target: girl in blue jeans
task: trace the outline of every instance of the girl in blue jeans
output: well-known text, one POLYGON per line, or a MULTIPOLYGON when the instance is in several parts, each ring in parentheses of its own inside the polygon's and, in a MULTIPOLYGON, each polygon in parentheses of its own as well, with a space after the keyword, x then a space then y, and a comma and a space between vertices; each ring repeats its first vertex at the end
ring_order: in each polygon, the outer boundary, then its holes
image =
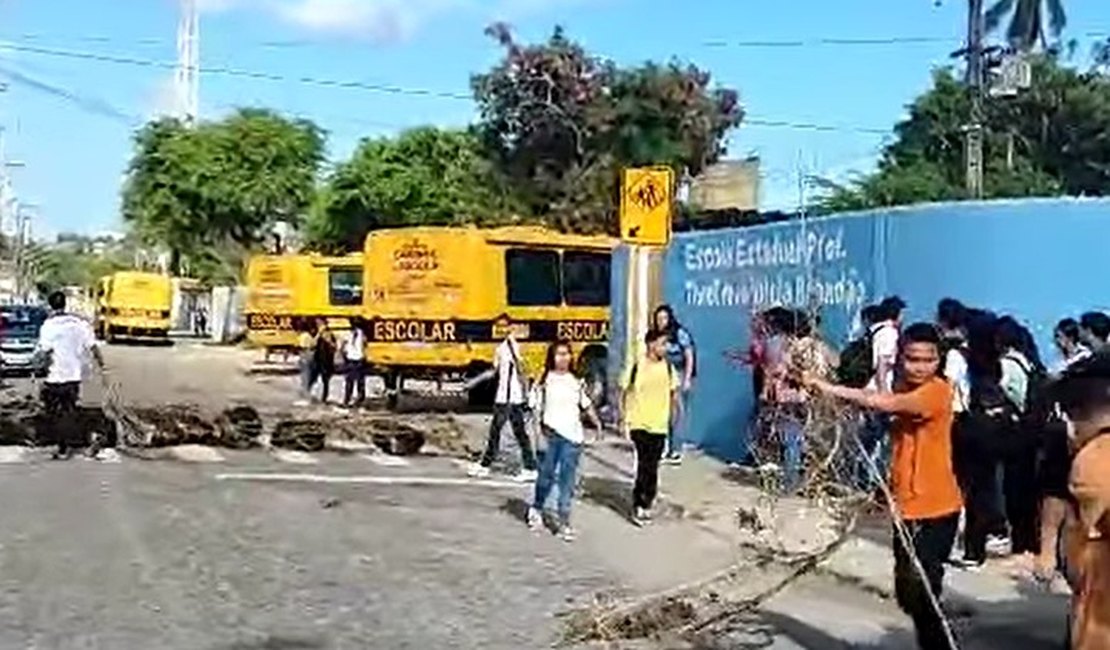
POLYGON ((581 380, 572 373, 573 355, 570 342, 561 339, 548 348, 543 377, 533 389, 531 398, 533 412, 538 415, 547 443, 535 485, 534 498, 527 516, 527 524, 536 532, 543 528, 543 509, 552 489, 557 485, 559 492, 557 504, 558 533, 565 541, 573 541, 575 534, 569 519, 577 478, 577 469, 584 438, 582 419, 583 412, 588 416, 593 426, 600 430, 600 422, 581 380))

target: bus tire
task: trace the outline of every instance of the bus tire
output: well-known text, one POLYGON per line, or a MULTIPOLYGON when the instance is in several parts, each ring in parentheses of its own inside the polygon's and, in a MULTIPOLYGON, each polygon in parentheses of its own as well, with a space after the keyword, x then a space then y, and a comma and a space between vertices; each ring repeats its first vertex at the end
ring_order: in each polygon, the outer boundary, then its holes
POLYGON ((388 411, 395 411, 399 408, 401 393, 403 389, 403 377, 399 371, 389 371, 383 376, 386 392, 386 406, 388 411))

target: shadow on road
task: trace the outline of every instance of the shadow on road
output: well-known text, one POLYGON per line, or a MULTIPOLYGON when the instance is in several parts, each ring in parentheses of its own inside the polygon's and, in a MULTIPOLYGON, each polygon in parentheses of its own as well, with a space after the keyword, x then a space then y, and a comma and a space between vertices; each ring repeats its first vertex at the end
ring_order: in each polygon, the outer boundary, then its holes
POLYGON ((270 636, 258 641, 237 642, 227 646, 222 646, 214 650, 322 650, 328 647, 327 642, 321 639, 314 639, 291 637, 270 636))

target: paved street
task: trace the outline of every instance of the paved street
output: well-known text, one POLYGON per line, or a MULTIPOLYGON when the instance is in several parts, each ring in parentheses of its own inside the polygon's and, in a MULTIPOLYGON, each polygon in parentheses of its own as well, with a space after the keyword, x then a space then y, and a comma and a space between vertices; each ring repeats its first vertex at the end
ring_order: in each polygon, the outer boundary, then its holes
MULTIPOLYGON (((632 598, 695 582, 742 560, 735 539, 735 499, 742 499, 696 462, 666 470, 663 487, 669 504, 686 503, 686 516, 666 516, 649 530, 632 529, 618 511, 625 488, 618 452, 604 446, 590 453, 584 499, 575 507, 581 538, 573 544, 527 531, 518 518, 530 488, 501 479, 473 483, 457 460, 443 457, 396 458, 373 452, 300 454, 221 450, 207 462, 123 458, 116 462, 51 462, 39 451, 8 453, 0 471, 0 489, 6 496, 0 515, 0 610, 8 623, 0 629, 0 647, 140 649, 155 647, 209 650, 335 650, 353 648, 540 648, 553 646, 565 629, 559 613, 588 604, 596 593, 619 593, 632 598)), ((766 603, 764 609, 721 638, 723 648, 911 648, 907 621, 890 602, 824 573, 806 577, 766 603)), ((248 401, 263 410, 288 410, 294 385, 291 377, 249 375, 250 353, 184 343, 172 348, 113 347, 108 351, 114 377, 134 403, 193 402, 215 411, 228 401, 248 401)), ((1048 648, 1057 614, 1037 620, 1038 634, 1022 636, 1022 610, 1016 609, 1001 627, 975 623, 966 648, 1048 648)), ((884 550, 863 552, 869 569, 885 584, 884 550)), ((469 414, 462 419, 480 438, 484 419, 469 414)), ((675 647, 671 641, 646 641, 628 647, 675 647)))

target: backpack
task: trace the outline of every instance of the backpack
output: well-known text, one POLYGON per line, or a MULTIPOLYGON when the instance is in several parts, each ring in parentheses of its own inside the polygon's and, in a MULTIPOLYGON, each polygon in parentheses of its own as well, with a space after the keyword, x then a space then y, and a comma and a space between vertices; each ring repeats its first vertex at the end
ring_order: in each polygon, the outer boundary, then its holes
POLYGON ((840 355, 840 361, 836 371, 837 383, 855 388, 862 388, 868 384, 874 375, 872 343, 873 339, 873 331, 869 328, 866 333, 849 343, 840 355))
POLYGON ((1052 420, 1056 417, 1056 411, 1047 391, 1049 380, 1046 374, 1035 367, 1027 361, 1011 356, 1010 358, 1015 361, 1025 374, 1027 379, 1027 387, 1025 403, 1021 405, 1022 411, 1019 419, 1023 427, 1029 432, 1038 432, 1052 420))

